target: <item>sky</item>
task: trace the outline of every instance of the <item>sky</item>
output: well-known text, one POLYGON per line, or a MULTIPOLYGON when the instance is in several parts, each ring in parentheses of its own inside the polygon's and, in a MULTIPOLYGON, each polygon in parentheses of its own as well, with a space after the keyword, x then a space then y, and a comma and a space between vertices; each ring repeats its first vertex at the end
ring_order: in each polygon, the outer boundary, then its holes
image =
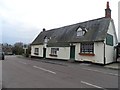
POLYGON ((120 0, 0 0, 0 38, 1 36, 0 42, 6 43, 13 44, 17 42, 22 42, 27 44, 32 42, 42 30, 44 28, 47 30, 73 24, 90 20, 98 18, 104 17, 105 15, 106 2, 109 1, 110 7, 112 11, 111 13, 112 15, 112 19, 114 20, 117 36, 118 34, 118 1, 120 0))
POLYGON ((118 7, 118 17, 119 15, 118 20, 118 40, 120 43, 120 2, 119 0, 118 7))

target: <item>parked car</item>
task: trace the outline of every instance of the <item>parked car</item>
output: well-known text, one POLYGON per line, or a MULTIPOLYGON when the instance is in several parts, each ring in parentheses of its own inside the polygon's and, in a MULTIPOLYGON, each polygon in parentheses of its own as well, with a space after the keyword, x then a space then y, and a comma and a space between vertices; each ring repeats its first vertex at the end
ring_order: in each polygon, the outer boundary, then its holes
POLYGON ((4 52, 1 52, 0 50, 0 60, 4 60, 5 58, 4 52))

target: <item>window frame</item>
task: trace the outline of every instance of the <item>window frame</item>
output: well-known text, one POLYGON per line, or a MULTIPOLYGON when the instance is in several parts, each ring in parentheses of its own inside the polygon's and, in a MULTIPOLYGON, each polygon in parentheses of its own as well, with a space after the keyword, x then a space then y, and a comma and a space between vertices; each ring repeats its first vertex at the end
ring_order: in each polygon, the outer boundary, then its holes
POLYGON ((113 35, 107 33, 106 40, 106 45, 113 46, 114 44, 113 35))
POLYGON ((94 43, 92 42, 90 43, 81 43, 80 46, 80 54, 82 55, 86 54, 87 55, 91 55, 89 54, 94 55, 95 55, 94 52, 94 43))
POLYGON ((39 55, 39 48, 34 48, 34 53, 35 55, 39 55))
POLYGON ((57 53, 59 50, 59 48, 51 48, 51 51, 50 56, 56 56, 57 58, 57 53))
POLYGON ((84 29, 83 31, 82 28, 79 27, 77 30, 77 37, 83 36, 85 33, 84 29))

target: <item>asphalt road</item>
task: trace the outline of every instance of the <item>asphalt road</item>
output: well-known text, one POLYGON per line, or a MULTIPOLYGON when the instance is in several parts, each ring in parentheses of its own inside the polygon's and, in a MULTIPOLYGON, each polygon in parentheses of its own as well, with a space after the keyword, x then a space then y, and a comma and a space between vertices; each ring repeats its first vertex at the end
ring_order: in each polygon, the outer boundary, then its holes
POLYGON ((2 61, 0 59, 0 89, 2 89, 2 61))
POLYGON ((31 59, 19 58, 16 56, 6 56, 5 60, 3 61, 2 62, 2 84, 3 88, 98 88, 105 89, 112 88, 118 88, 118 76, 119 78, 118 72, 117 70, 113 70, 105 68, 104 67, 95 65, 83 63, 72 63, 64 61, 48 60, 31 59))

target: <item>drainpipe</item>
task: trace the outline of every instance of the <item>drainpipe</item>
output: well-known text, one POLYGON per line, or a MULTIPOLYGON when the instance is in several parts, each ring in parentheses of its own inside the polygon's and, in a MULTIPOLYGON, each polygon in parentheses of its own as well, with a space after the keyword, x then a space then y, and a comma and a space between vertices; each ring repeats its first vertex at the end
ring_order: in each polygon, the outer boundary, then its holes
POLYGON ((104 66, 106 64, 106 60, 105 53, 105 40, 104 42, 104 66))

